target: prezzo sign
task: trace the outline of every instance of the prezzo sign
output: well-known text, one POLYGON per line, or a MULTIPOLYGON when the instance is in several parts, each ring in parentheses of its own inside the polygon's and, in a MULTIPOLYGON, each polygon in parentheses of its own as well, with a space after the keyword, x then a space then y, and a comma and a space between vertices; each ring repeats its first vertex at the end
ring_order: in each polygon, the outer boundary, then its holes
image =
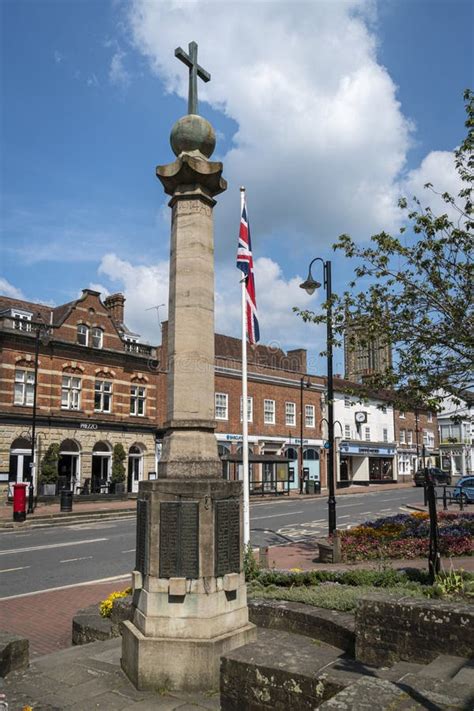
POLYGON ((236 434, 227 434, 224 438, 228 441, 234 441, 241 442, 243 439, 242 435, 236 434))
POLYGON ((356 454, 366 455, 373 456, 379 456, 383 455, 390 456, 395 456, 395 449, 388 447, 373 447, 363 446, 347 445, 341 442, 340 449, 341 453, 356 454))
POLYGON ((92 430, 97 430, 98 428, 98 424, 90 423, 81 423, 79 427, 81 428, 79 429, 92 430))

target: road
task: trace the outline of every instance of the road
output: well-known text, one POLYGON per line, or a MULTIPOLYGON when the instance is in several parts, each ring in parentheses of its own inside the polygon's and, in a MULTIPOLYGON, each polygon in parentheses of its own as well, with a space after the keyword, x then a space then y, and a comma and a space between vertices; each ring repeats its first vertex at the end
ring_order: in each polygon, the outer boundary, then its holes
MULTIPOLYGON (((135 558, 135 515, 129 518, 63 526, 0 533, 0 598, 56 588, 96 580, 125 575, 133 569, 135 558)), ((327 498, 251 502, 251 541, 254 546, 279 545, 327 534, 327 498)), ((404 511, 406 504, 421 504, 423 495, 420 488, 403 489, 340 495, 337 499, 337 520, 339 528, 346 528, 367 520, 404 511)))

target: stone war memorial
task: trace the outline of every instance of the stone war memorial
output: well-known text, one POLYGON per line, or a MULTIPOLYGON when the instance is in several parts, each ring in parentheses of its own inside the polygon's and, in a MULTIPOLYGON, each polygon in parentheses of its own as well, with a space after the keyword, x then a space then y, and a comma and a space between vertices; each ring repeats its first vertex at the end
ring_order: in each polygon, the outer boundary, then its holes
POLYGON ((255 626, 249 623, 243 559, 242 482, 223 480, 214 431, 214 257, 213 214, 216 196, 226 190, 222 163, 209 160, 215 147, 215 132, 210 123, 198 114, 197 79, 209 82, 210 76, 197 62, 197 44, 191 42, 188 55, 179 47, 174 54, 189 68, 189 91, 188 114, 178 120, 172 128, 170 140, 176 161, 157 167, 156 174, 170 200, 172 214, 170 256, 167 398, 167 420, 158 480, 141 482, 138 498, 136 564, 133 573, 133 620, 124 623, 122 639, 122 668, 138 689, 177 689, 190 690, 218 688, 220 656, 255 639, 255 626))

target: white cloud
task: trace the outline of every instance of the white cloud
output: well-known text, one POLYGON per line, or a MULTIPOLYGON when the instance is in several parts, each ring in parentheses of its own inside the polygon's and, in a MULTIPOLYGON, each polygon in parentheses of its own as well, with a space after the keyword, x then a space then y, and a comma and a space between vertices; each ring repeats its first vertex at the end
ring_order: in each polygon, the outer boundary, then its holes
MULTIPOLYGON (((304 347, 314 348, 316 328, 306 324, 291 311, 293 306, 313 308, 318 299, 318 293, 310 297, 298 287, 302 280, 298 275, 286 279, 279 264, 268 258, 258 258, 255 264, 257 298, 262 342, 277 344, 283 348, 304 347)), ((159 342, 158 314, 153 307, 166 304, 159 309, 160 321, 167 319, 168 287, 168 261, 163 261, 153 265, 135 265, 112 254, 107 254, 102 260, 98 273, 107 276, 126 297, 126 321, 129 328, 141 334, 143 338, 153 343, 159 342)), ((227 335, 240 336, 241 306, 239 275, 237 268, 217 269, 216 278, 216 330, 227 335)), ((106 290, 100 283, 90 287, 102 292, 106 290)))
POLYGON ((99 80, 98 79, 95 73, 92 73, 88 78, 86 84, 87 82, 87 86, 96 87, 96 88, 100 86, 99 80))
POLYGON ((55 63, 59 64, 61 63, 63 59, 63 55, 57 50, 55 50, 54 53, 54 59, 55 63))
POLYGON ((125 66, 124 61, 126 54, 118 46, 112 57, 109 70, 109 78, 112 84, 123 86, 127 86, 130 82, 131 77, 125 66))
POLYGON ((239 124, 232 148, 224 157, 225 175, 229 182, 229 192, 218 199, 222 206, 216 214, 218 231, 227 241, 235 232, 235 218, 239 184, 247 185, 255 235, 287 232, 311 245, 332 243, 341 231, 365 237, 381 229, 392 229, 398 221, 397 178, 403 167, 410 142, 410 123, 403 115, 396 97, 396 86, 376 56, 376 38, 369 25, 375 4, 361 0, 243 3, 171 0, 167 2, 133 1, 129 17, 132 38, 138 50, 148 58, 153 71, 162 78, 168 91, 187 97, 187 73, 174 56, 175 47, 191 38, 199 43, 199 61, 212 75, 211 83, 199 85, 200 96, 239 124))
POLYGON ((26 298, 21 290, 16 287, 9 282, 4 278, 0 276, 0 293, 5 296, 17 299, 26 300, 26 298))
MULTIPOLYGON (((424 208, 430 207, 435 215, 446 214, 455 222, 459 219, 460 213, 441 198, 439 194, 446 192, 456 199, 463 186, 460 176, 455 167, 455 158, 453 152, 445 151, 432 151, 424 158, 419 167, 409 172, 406 178, 401 183, 401 191, 409 200, 415 196, 424 208), (424 187, 427 183, 431 183, 434 189, 428 189, 424 187)), ((463 201, 457 201, 463 207, 463 201)))

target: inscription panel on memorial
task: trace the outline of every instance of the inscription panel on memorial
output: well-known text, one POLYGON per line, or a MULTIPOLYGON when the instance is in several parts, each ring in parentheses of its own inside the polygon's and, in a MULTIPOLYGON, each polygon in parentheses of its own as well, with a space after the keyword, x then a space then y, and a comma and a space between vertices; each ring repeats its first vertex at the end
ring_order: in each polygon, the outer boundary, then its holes
POLYGON ((160 507, 160 578, 176 577, 199 578, 199 508, 197 502, 161 502, 160 507))
POLYGON ((220 577, 228 573, 240 572, 240 503, 239 499, 229 499, 215 502, 215 575, 220 577))
POLYGON ((138 499, 137 504, 137 514, 136 537, 136 560, 135 569, 144 574, 146 573, 147 556, 146 545, 146 538, 148 519, 148 502, 142 499, 138 499))

